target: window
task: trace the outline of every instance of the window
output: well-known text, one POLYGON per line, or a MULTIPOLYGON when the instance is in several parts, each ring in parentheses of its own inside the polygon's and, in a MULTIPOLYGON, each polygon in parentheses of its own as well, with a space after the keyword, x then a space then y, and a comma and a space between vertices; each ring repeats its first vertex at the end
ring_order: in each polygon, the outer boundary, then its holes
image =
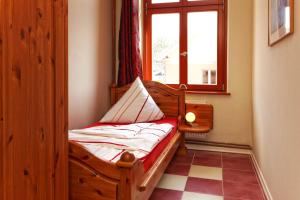
POLYGON ((215 91, 226 91, 226 63, 227 51, 226 47, 227 35, 227 21, 226 16, 227 0, 145 0, 144 23, 144 59, 144 75, 145 79, 158 81, 173 86, 177 86, 180 84, 187 84, 188 90, 215 91))

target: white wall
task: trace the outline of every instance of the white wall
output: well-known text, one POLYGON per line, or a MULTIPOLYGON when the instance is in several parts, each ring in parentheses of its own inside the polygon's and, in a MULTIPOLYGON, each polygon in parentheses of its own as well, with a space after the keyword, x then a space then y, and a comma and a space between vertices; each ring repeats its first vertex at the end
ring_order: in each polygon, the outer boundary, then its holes
POLYGON ((91 123, 99 120, 109 107, 109 98, 110 96, 109 89, 112 79, 112 6, 112 2, 104 0, 69 0, 69 127, 70 129, 82 127, 91 123))
POLYGON ((300 2, 295 0, 295 33, 291 36, 285 39, 273 47, 268 47, 268 1, 255 0, 254 11, 254 46, 253 79, 254 131, 254 144, 255 154, 273 196, 274 200, 300 200, 300 173, 299 168, 300 162, 300 158, 299 154, 300 150, 300 103, 300 77, 300 61, 299 57, 300 47, 300 2))
POLYGON ((238 144, 252 145, 252 88, 251 84, 252 80, 252 16, 253 0, 228 0, 228 71, 228 91, 232 94, 229 96, 201 95, 190 95, 187 97, 188 101, 213 104, 214 108, 214 128, 206 140, 213 142, 231 143, 238 144))

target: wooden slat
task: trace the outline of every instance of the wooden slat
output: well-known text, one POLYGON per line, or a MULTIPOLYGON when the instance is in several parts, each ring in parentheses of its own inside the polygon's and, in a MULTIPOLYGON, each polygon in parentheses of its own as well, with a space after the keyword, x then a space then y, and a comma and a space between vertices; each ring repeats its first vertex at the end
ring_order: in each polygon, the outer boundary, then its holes
POLYGON ((68 11, 68 7, 67 0, 54 0, 53 11, 53 30, 54 28, 53 37, 53 41, 55 45, 53 50, 54 52, 53 57, 54 61, 55 75, 54 73, 55 81, 55 106, 54 110, 55 114, 55 131, 56 135, 54 143, 54 171, 55 177, 54 199, 68 199, 68 154, 68 66, 68 25, 67 21, 68 11))
POLYGON ((4 126, 3 128, 4 122, 3 104, 4 98, 3 100, 4 95, 3 86, 3 82, 4 76, 3 78, 4 70, 3 62, 4 54, 3 56, 4 40, 3 42, 4 34, 3 26, 4 24, 3 20, 4 14, 4 9, 3 2, 4 1, 0 0, 0 98, 0 145, 0 191, 0 199, 4 199, 4 191, 3 189, 4 185, 3 176, 4 158, 3 154, 4 156, 3 148, 4 144, 3 140, 4 130, 4 126))

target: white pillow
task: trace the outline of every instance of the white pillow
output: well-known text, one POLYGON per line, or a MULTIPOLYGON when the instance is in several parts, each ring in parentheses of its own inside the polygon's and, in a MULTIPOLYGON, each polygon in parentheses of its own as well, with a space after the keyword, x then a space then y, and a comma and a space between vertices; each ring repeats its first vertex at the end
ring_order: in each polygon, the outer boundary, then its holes
POLYGON ((122 96, 119 100, 105 115, 99 122, 106 123, 129 123, 146 122, 163 119, 164 115, 148 92, 139 78, 137 78, 132 84, 128 91, 122 96))

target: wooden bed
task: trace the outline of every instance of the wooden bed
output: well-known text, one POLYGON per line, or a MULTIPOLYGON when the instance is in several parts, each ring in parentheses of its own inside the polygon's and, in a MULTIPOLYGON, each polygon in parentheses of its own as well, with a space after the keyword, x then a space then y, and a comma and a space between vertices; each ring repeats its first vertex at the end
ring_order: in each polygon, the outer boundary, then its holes
MULTIPOLYGON (((166 168, 176 152, 179 154, 186 154, 186 149, 184 143, 184 136, 178 131, 154 163, 150 169, 145 172, 142 161, 135 158, 134 155, 127 152, 123 153, 120 160, 116 164, 107 162, 96 157, 83 148, 80 144, 73 142, 69 142, 69 165, 70 169, 69 180, 70 199, 75 200, 111 200, 115 199, 122 200, 145 200, 149 198, 154 189, 164 172, 166 168)), ((157 82, 149 81, 142 81, 150 94, 167 117, 178 117, 178 124, 183 123, 185 108, 185 92, 182 88, 177 90, 165 85, 157 82)), ((129 89, 130 84, 120 88, 113 86, 111 89, 111 103, 113 104, 129 89)))

